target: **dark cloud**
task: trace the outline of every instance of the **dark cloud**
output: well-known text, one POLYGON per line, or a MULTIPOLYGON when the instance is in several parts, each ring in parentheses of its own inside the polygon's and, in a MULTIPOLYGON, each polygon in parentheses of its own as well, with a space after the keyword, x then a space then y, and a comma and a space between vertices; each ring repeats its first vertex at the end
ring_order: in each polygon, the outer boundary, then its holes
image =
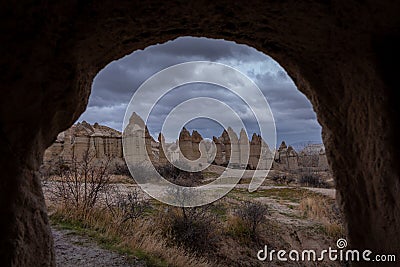
MULTIPOLYGON (((137 51, 106 66, 95 78, 87 110, 78 121, 85 120, 92 123, 97 122, 121 130, 125 109, 133 94, 142 83, 156 73, 167 67, 180 63, 197 60, 220 62, 236 68, 251 78, 262 91, 269 103, 276 123, 278 142, 285 139, 289 144, 301 141, 321 141, 321 129, 316 120, 315 114, 310 103, 302 93, 298 91, 293 82, 279 65, 269 57, 250 47, 222 40, 217 40, 202 38, 182 37, 163 44, 153 46, 137 51)), ((193 84, 174 90, 163 97, 152 112, 148 122, 150 130, 153 136, 157 135, 166 116, 177 104, 194 97, 208 96, 218 99, 232 107, 237 113, 241 114, 244 122, 249 131, 259 131, 255 118, 248 106, 234 94, 223 88, 201 84, 193 84)), ((210 137, 221 134, 221 128, 216 124, 206 120, 198 119, 188 124, 188 129, 197 129, 205 137, 210 137)), ((253 104, 257 103, 258 99, 253 99, 253 104)))

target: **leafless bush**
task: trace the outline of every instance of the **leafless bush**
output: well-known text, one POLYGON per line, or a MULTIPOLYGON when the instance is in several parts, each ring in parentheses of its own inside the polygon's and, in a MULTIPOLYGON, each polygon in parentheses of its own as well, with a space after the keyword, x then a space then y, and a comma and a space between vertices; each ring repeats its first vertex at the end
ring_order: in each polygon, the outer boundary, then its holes
POLYGON ((88 151, 86 151, 81 159, 72 158, 70 162, 66 163, 61 158, 53 169, 53 172, 56 177, 55 181, 51 181, 49 186, 51 197, 55 199, 56 202, 62 201, 65 206, 82 210, 85 213, 95 206, 98 202, 102 194, 105 194, 109 187, 110 176, 109 171, 110 158, 95 161, 94 155, 88 151))
POLYGON ((170 208, 165 216, 164 229, 165 235, 174 245, 183 246, 192 252, 202 254, 207 253, 211 253, 215 247, 216 242, 218 239, 216 221, 215 216, 209 212, 210 206, 201 206, 203 207, 187 208, 170 208))
POLYGON ((258 202, 244 201, 244 202, 240 204, 235 213, 244 223, 248 228, 250 231, 250 236, 254 239, 256 239, 258 235, 257 231, 259 226, 264 220, 266 215, 269 214, 267 206, 262 204, 258 202))
POLYGON ((314 174, 303 174, 300 178, 299 183, 303 186, 313 187, 324 188, 328 188, 329 186, 322 178, 314 174))
POLYGON ((116 175, 120 175, 131 176, 131 174, 128 167, 125 163, 116 163, 113 168, 112 170, 112 174, 116 175))
MULTIPOLYGON (((167 180, 175 184, 187 186, 189 182, 191 186, 194 186, 200 184, 203 179, 203 176, 201 172, 189 172, 181 169, 177 167, 170 163, 163 165, 156 168, 158 173, 167 180)), ((178 166, 182 166, 183 168, 182 162, 177 162, 178 166)))
POLYGON ((107 206, 111 213, 114 218, 121 218, 121 222, 123 223, 129 220, 134 221, 144 215, 146 211, 150 208, 150 204, 148 200, 140 193, 140 189, 135 187, 132 191, 124 194, 117 189, 114 189, 112 193, 106 196, 106 202, 107 206))
POLYGON ((276 175, 274 176, 270 179, 276 183, 280 184, 284 184, 288 185, 296 180, 291 176, 281 175, 276 175))
MULTIPOLYGON (((190 251, 199 254, 212 253, 215 247, 216 241, 218 240, 216 219, 215 215, 210 212, 212 205, 208 205, 197 207, 187 207, 183 206, 190 203, 197 194, 186 188, 176 188, 175 187, 166 191, 173 199, 175 203, 179 203, 182 207, 170 207, 168 210, 164 220, 164 229, 165 235, 174 245, 183 246, 190 251)), ((194 182, 186 179, 182 181, 184 186, 189 187, 193 186, 194 182)))

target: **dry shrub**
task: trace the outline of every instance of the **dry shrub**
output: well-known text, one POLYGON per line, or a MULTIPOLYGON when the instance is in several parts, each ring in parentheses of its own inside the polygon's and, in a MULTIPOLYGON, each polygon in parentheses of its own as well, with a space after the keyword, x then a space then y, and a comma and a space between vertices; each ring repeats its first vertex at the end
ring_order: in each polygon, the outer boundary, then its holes
POLYGON ((227 220, 225 228, 225 230, 228 235, 241 242, 244 243, 248 241, 251 235, 250 229, 245 223, 242 219, 235 215, 230 215, 227 220))
POLYGON ((240 218, 244 224, 249 230, 250 236, 252 239, 256 240, 258 236, 258 228, 261 223, 265 220, 265 215, 269 214, 267 206, 259 202, 243 201, 236 210, 235 212, 236 216, 240 218))
POLYGON ((193 266, 211 266, 207 260, 201 257, 189 253, 183 248, 175 246, 171 246, 163 236, 159 224, 161 219, 158 215, 154 218, 140 218, 134 221, 129 220, 124 222, 122 218, 117 218, 106 209, 94 208, 89 212, 82 215, 79 210, 72 210, 63 206, 53 207, 54 211, 51 217, 60 220, 71 222, 87 229, 95 231, 102 234, 102 236, 113 240, 120 240, 117 246, 125 248, 133 252, 141 251, 145 252, 148 258, 158 258, 164 260, 168 266, 176 266, 180 267, 193 266))
POLYGON ((163 259, 167 262, 169 266, 210 266, 207 260, 201 257, 199 257, 187 252, 184 248, 175 246, 171 246, 168 241, 164 239, 160 228, 158 227, 159 223, 157 218, 153 220, 142 220, 135 226, 134 230, 134 234, 130 235, 126 240, 127 245, 136 249, 140 249, 155 256, 163 259))
POLYGON ((329 188, 329 186, 326 181, 323 180, 320 176, 316 174, 309 173, 307 174, 303 174, 300 178, 298 182, 299 182, 301 186, 311 187, 322 188, 329 188))
POLYGON ((257 202, 248 201, 244 201, 232 212, 234 213, 229 214, 225 225, 225 233, 234 239, 238 242, 243 245, 249 245, 252 243, 261 241, 262 237, 261 230, 260 226, 265 224, 266 220, 266 215, 269 214, 267 206, 261 203, 257 202))
POLYGON ((111 189, 108 194, 105 195, 105 202, 109 210, 114 218, 123 220, 120 222, 125 222, 129 220, 134 221, 143 216, 147 211, 151 209, 151 206, 147 198, 141 193, 140 189, 136 187, 128 192, 122 192, 118 187, 114 186, 112 191, 111 189))
POLYGON ((319 222, 323 225, 325 233, 329 236, 335 238, 343 237, 345 234, 344 228, 342 222, 341 215, 337 207, 336 203, 332 200, 320 195, 313 194, 305 197, 301 200, 299 207, 300 211, 302 211, 303 215, 319 222))
MULTIPOLYGON (((66 222, 95 233, 105 239, 113 241, 114 245, 143 256, 150 265, 157 265, 150 262, 163 260, 168 266, 209 266, 207 260, 187 251, 182 247, 171 245, 160 228, 160 222, 166 216, 160 212, 150 216, 145 216, 145 212, 149 205, 148 201, 141 197, 138 191, 120 192, 109 182, 109 165, 93 161, 89 154, 80 161, 73 161, 68 164, 61 164, 57 174, 59 180, 49 182, 46 191, 51 197, 48 204, 51 216, 54 220, 66 222)), ((141 177, 146 177, 147 166, 140 166, 136 169, 142 171, 141 177)))
POLYGON ((275 175, 270 179, 273 181, 277 184, 284 184, 288 185, 296 181, 294 177, 293 176, 281 175, 275 175))
POLYGON ((52 170, 57 179, 45 182, 46 190, 49 194, 49 198, 54 202, 62 202, 65 207, 81 210, 81 213, 88 212, 100 202, 102 197, 107 193, 110 188, 110 180, 111 176, 109 171, 111 158, 106 158, 102 160, 96 160, 94 154, 86 151, 81 159, 72 158, 70 162, 66 162, 61 159, 53 166, 52 170))
POLYGON ((324 229, 327 235, 335 239, 343 238, 345 235, 345 230, 343 225, 339 223, 328 223, 324 224, 324 229))
POLYGON ((171 181, 185 187, 170 187, 165 190, 173 202, 179 204, 179 207, 169 207, 167 212, 164 212, 161 227, 166 238, 170 243, 176 246, 183 247, 189 251, 198 255, 211 254, 215 251, 215 244, 218 239, 217 225, 215 215, 211 211, 213 205, 207 205, 199 207, 188 208, 196 197, 202 197, 198 193, 188 189, 187 187, 194 187, 202 178, 201 172, 193 173, 180 170, 171 164, 166 164, 157 170, 165 177, 171 181))
POLYGON ((163 234, 171 244, 184 248, 191 252, 199 255, 212 254, 215 252, 216 246, 220 236, 215 216, 210 211, 210 205, 193 208, 170 208, 163 217, 162 224, 163 234))
POLYGON ((190 168, 184 162, 178 161, 173 163, 176 165, 169 163, 162 165, 156 167, 157 172, 164 178, 169 181, 175 184, 183 186, 196 186, 200 184, 203 180, 203 176, 202 172, 191 172, 183 170, 190 168))
POLYGON ((328 203, 327 199, 321 196, 311 196, 311 195, 302 199, 298 208, 302 211, 303 215, 309 218, 323 222, 329 221, 331 208, 330 207, 330 203, 328 203))

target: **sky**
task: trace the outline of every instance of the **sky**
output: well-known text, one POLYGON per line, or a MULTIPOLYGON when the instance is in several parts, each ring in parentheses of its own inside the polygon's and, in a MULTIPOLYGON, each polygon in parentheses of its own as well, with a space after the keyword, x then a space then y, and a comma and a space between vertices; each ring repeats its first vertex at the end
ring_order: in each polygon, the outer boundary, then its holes
MULTIPOLYGON (((315 143, 321 143, 321 128, 317 121, 315 113, 310 102, 297 88, 284 69, 270 57, 249 46, 237 44, 230 41, 192 37, 181 37, 174 40, 161 44, 150 46, 143 50, 138 50, 118 60, 112 62, 99 72, 94 79, 87 109, 78 120, 105 125, 121 131, 123 119, 130 100, 140 86, 153 75, 168 67, 181 63, 193 61, 208 61, 221 63, 236 69, 245 75, 257 85, 269 105, 275 123, 277 136, 277 146, 283 139, 288 144, 311 141, 315 143)), ((162 86, 166 86, 168 82, 165 78, 158 81, 158 86, 146 91, 148 97, 142 97, 141 105, 146 106, 155 104, 146 123, 152 136, 156 139, 167 116, 179 105, 199 97, 206 97, 215 99, 231 108, 232 112, 222 112, 220 106, 204 101, 201 105, 196 102, 187 103, 183 114, 202 114, 201 110, 214 113, 222 120, 224 125, 235 124, 233 121, 237 113, 250 136, 253 132, 260 133, 260 124, 266 125, 256 118, 254 112, 269 114, 268 105, 264 104, 262 97, 256 97, 244 86, 238 95, 234 93, 228 88, 207 83, 195 83, 187 84, 174 88, 164 95, 155 103, 145 102, 157 93, 162 86), (251 99, 247 105, 243 98, 251 99)), ((207 118, 195 118, 184 126, 189 130, 196 130, 205 138, 210 138, 221 135, 222 131, 221 121, 217 122, 207 118)), ((218 70, 201 74, 212 79, 223 80, 238 85, 240 82, 218 70)), ((166 141, 171 141, 176 136, 166 133, 166 141)), ((196 78, 196 72, 188 69, 189 76, 196 78)), ((134 111, 141 115, 140 105, 136 105, 134 111)), ((175 77, 171 80, 177 81, 181 77, 175 77)), ((234 131, 240 131, 234 127, 234 131)))

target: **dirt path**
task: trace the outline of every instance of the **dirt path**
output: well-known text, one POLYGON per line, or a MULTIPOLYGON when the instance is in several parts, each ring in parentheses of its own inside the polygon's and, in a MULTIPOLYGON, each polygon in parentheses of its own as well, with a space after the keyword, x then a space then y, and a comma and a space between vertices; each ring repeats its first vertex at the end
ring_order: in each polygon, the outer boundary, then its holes
POLYGON ((92 240, 90 238, 78 235, 74 231, 68 230, 62 230, 52 227, 54 242, 56 261, 56 266, 61 267, 73 267, 82 266, 89 267, 93 266, 98 267, 119 266, 124 267, 129 267, 133 266, 137 267, 146 266, 145 264, 134 259, 129 259, 125 256, 101 248, 92 240))
MULTIPOLYGON (((290 188, 288 189, 297 188, 301 188, 309 190, 323 195, 331 198, 334 199, 336 198, 336 191, 335 189, 327 188, 317 188, 309 187, 305 187, 281 186, 266 186, 262 185, 257 190, 279 189, 281 189, 290 188)), ((234 188, 247 189, 249 185, 245 184, 239 184, 234 188)))

